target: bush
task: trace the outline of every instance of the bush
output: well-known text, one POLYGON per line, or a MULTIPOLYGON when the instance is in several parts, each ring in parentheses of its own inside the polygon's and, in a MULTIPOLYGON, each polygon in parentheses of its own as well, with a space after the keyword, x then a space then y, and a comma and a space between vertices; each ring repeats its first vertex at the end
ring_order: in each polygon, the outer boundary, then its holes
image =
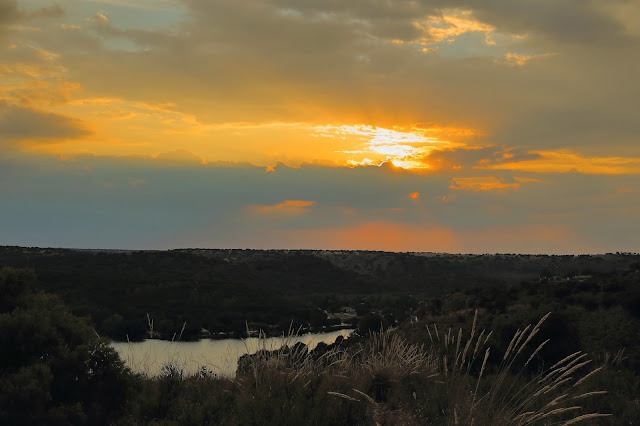
POLYGON ((28 291, 34 274, 4 267, 0 272, 0 304, 3 310, 0 316, 0 424, 105 424, 119 415, 124 407, 133 383, 132 377, 115 351, 99 339, 92 329, 80 319, 70 314, 56 297, 44 294, 35 294, 28 291))
POLYGON ((380 332, 385 325, 383 317, 377 314, 373 313, 369 313, 364 316, 358 321, 358 331, 360 335, 365 336, 371 333, 376 333, 380 332))

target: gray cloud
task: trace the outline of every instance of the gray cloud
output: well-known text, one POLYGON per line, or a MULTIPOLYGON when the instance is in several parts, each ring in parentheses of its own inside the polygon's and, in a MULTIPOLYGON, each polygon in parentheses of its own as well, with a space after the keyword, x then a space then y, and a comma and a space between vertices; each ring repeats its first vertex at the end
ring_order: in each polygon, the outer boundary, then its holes
POLYGON ((439 151, 435 151, 428 156, 425 160, 435 168, 448 171, 452 168, 468 171, 482 164, 498 164, 506 162, 513 162, 540 159, 540 155, 528 152, 520 148, 509 148, 502 146, 488 146, 488 147, 468 149, 469 148, 459 148, 439 151))
MULTIPOLYGON (((408 29, 414 20, 430 15, 439 15, 443 9, 456 9, 473 10, 478 19, 494 26, 500 31, 516 34, 532 33, 560 42, 593 44, 619 42, 624 38, 623 25, 596 7, 597 3, 578 0, 561 1, 547 0, 490 0, 481 2, 465 0, 434 0, 382 2, 373 0, 361 0, 346 2, 330 2, 314 0, 303 1, 281 0, 274 0, 266 3, 282 8, 300 11, 307 16, 329 13, 350 19, 359 19, 369 21, 375 32, 376 27, 385 27, 385 23, 393 22, 408 29)), ((185 0, 194 10, 205 2, 198 0, 185 0)), ((624 1, 615 1, 612 3, 624 3, 624 1)))
POLYGON ((25 18, 28 20, 40 18, 59 18, 65 15, 65 11, 63 7, 57 4, 55 4, 48 7, 44 7, 36 10, 29 13, 24 13, 25 18))
POLYGON ((4 25, 13 21, 17 20, 20 15, 18 11, 17 0, 0 0, 0 25, 4 25))
MULTIPOLYGON (((272 172, 253 166, 168 166, 161 161, 149 158, 79 157, 66 161, 31 157, 19 158, 0 166, 0 195, 4 201, 0 214, 0 235, 4 244, 43 245, 87 247, 168 248, 179 246, 228 247, 302 247, 321 248, 344 241, 331 239, 365 227, 371 243, 384 248, 384 233, 390 229, 401 232, 411 249, 492 252, 496 251, 597 252, 638 249, 634 236, 639 233, 637 195, 632 190, 640 191, 640 176, 588 176, 573 174, 545 175, 542 182, 525 183, 509 192, 491 191, 458 191, 451 189, 449 176, 400 172, 385 167, 335 168, 307 165, 295 169, 281 165, 272 172), (253 214, 249 206, 276 206, 287 200, 305 200, 316 202, 297 215, 253 214), (454 237, 457 243, 427 240, 430 229, 454 237), (411 192, 420 192, 419 199, 410 199, 411 192)), ((490 171, 491 175, 508 183, 523 175, 490 171)), ((462 171, 457 177, 487 176, 486 171, 462 171)))
POLYGON ((478 18, 495 26, 500 30, 512 33, 531 33, 544 36, 556 42, 561 42, 587 44, 603 44, 620 43, 623 39, 623 29, 622 25, 595 8, 595 2, 586 2, 579 0, 556 1, 552 0, 491 0, 482 2, 462 1, 455 2, 462 7, 466 7, 476 10, 478 18))
POLYGON ((0 0, 0 25, 7 25, 22 21, 28 21, 40 18, 58 18, 64 15, 64 9, 59 5, 55 4, 51 6, 37 9, 29 12, 22 10, 18 7, 18 0, 0 0))
POLYGON ((55 142, 67 139, 74 139, 92 134, 81 121, 73 118, 58 114, 44 112, 33 109, 0 102, 0 141, 11 142, 16 142, 26 140, 42 140, 55 142))

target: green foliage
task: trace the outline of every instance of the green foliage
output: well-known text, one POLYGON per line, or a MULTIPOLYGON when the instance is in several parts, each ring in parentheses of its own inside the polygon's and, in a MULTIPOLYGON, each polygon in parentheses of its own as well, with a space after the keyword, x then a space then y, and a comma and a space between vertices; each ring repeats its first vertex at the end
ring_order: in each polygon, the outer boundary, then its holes
MULTIPOLYGON (((183 340, 199 339, 201 328, 240 336, 246 322, 254 329, 262 328, 272 335, 279 335, 292 321, 308 330, 319 330, 332 324, 321 312, 338 312, 344 305, 355 309, 360 316, 373 312, 401 322, 408 319, 420 300, 434 296, 440 297, 457 288, 459 293, 478 286, 491 291, 479 296, 479 303, 494 315, 503 314, 511 300, 510 287, 524 281, 570 276, 574 273, 589 273, 596 277, 626 273, 624 279, 631 282, 639 275, 633 265, 640 262, 640 255, 612 254, 601 256, 448 255, 442 254, 427 256, 413 253, 240 250, 200 250, 192 249, 145 252, 100 250, 90 251, 12 247, 0 247, 0 265, 33 268, 38 276, 35 287, 58 295, 76 316, 89 316, 99 334, 121 341, 146 338, 146 312, 154 318, 160 337, 168 339, 187 322, 183 340)), ((623 300, 629 312, 637 314, 637 289, 630 290, 623 300)), ((449 298, 440 308, 445 309, 463 309, 464 298, 449 298)), ((600 305, 613 306, 620 301, 596 297, 583 303, 592 310, 596 299, 600 305)), ((560 285, 556 297, 565 297, 560 285)))
POLYGON ((498 350, 505 350, 511 337, 521 323, 529 322, 549 311, 554 313, 543 326, 542 334, 551 339, 555 344, 544 348, 539 355, 548 362, 555 362, 567 353, 579 350, 595 354, 605 351, 614 353, 623 348, 630 368, 640 374, 640 319, 634 311, 640 304, 632 305, 628 302, 640 291, 640 274, 622 267, 618 272, 574 279, 562 278, 558 280, 524 281, 516 285, 497 287, 476 287, 465 290, 464 300, 460 300, 461 293, 447 295, 443 299, 426 300, 422 306, 430 306, 437 302, 442 304, 443 308, 437 312, 428 309, 425 318, 438 323, 443 322, 448 327, 457 325, 454 319, 467 313, 469 309, 478 308, 483 313, 480 320, 482 326, 494 331, 494 347, 498 350), (495 301, 506 295, 506 301, 503 306, 497 306, 495 301))
POLYGON ((0 304, 5 309, 0 315, 0 424, 103 424, 123 410, 132 381, 130 375, 115 351, 100 340, 82 320, 70 314, 56 297, 28 291, 34 274, 27 272, 3 267, 0 271, 0 288, 9 290, 0 294, 0 304))
POLYGON ((376 282, 371 283, 359 274, 339 268, 327 261, 314 256, 301 254, 247 257, 239 262, 228 262, 228 251, 223 251, 224 258, 195 254, 188 251, 153 252, 91 252, 57 249, 44 250, 8 247, 0 247, 0 265, 33 266, 38 276, 35 287, 59 295, 76 316, 89 316, 99 334, 121 341, 147 338, 146 313, 155 319, 155 329, 163 339, 171 339, 173 333, 187 323, 183 340, 192 340, 200 337, 201 328, 242 338, 247 321, 252 329, 262 328, 275 336, 286 330, 291 322, 318 331, 329 325, 323 304, 312 301, 323 299, 328 295, 340 293, 348 306, 351 296, 362 293, 369 294, 377 289, 376 282))
POLYGON ((30 270, 5 267, 0 270, 0 313, 4 313, 25 305, 27 296, 31 285, 35 278, 35 274, 30 270))

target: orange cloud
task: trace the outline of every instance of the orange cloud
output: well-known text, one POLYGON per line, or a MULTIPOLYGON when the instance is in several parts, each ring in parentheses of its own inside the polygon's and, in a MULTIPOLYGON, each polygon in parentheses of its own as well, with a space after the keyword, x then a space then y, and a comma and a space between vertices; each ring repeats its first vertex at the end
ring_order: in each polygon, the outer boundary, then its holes
POLYGON ((486 191, 491 190, 497 190, 502 191, 506 189, 516 189, 520 187, 520 182, 510 183, 505 183, 493 176, 487 176, 485 177, 453 178, 450 188, 456 190, 486 191))
POLYGON ((543 173, 558 173, 575 172, 587 174, 640 174, 640 158, 632 157, 584 157, 576 153, 566 150, 560 150, 558 151, 529 151, 529 154, 537 154, 537 158, 518 161, 496 163, 492 163, 488 160, 483 161, 476 168, 496 170, 512 170, 543 173))
POLYGON ((419 198, 420 194, 418 192, 414 192, 410 194, 409 193, 409 197, 413 199, 415 199, 419 198))
POLYGON ((508 65, 515 66, 523 66, 527 63, 533 59, 544 57, 548 57, 552 55, 548 53, 546 54, 521 54, 509 52, 504 56, 504 60, 508 65))
POLYGON ((269 213, 274 212, 278 212, 288 214, 300 214, 304 213, 308 211, 307 208, 317 203, 315 201, 293 200, 285 200, 284 202, 274 205, 256 205, 248 206, 249 209, 256 213, 261 214, 269 213))
POLYGON ((444 40, 448 40, 453 41, 453 38, 468 32, 485 32, 489 37, 487 44, 496 44, 491 39, 489 35, 496 29, 492 26, 473 19, 472 11, 449 11, 452 13, 445 13, 439 16, 430 16, 425 23, 416 22, 415 26, 425 32, 429 37, 423 40, 423 43, 432 42, 440 42, 444 40))

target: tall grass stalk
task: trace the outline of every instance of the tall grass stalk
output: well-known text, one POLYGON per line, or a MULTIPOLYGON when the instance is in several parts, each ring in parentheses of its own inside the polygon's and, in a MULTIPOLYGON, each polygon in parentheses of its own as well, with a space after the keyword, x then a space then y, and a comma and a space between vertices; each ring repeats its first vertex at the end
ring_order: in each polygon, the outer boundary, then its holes
POLYGON ((445 335, 443 345, 439 345, 429 332, 431 358, 438 356, 440 360, 437 364, 450 402, 450 415, 458 417, 465 412, 467 424, 496 424, 531 425, 554 418, 561 419, 573 414, 567 421, 576 422, 608 415, 599 413, 579 414, 580 406, 568 404, 588 398, 603 395, 605 391, 580 392, 579 387, 600 370, 585 371, 591 360, 585 359, 587 355, 579 352, 570 355, 533 377, 525 377, 526 368, 550 341, 545 340, 530 351, 529 346, 550 314, 545 315, 534 326, 530 325, 516 331, 494 371, 489 371, 490 347, 484 348, 491 333, 484 338, 484 329, 478 336, 476 330, 477 314, 476 310, 468 340, 462 340, 462 329, 455 336, 450 329, 445 335), (471 373, 479 355, 484 352, 477 379, 472 380, 471 373), (513 370, 518 359, 524 362, 517 372, 513 370), (475 349, 467 356, 472 345, 475 349))
MULTIPOLYGON (((251 373, 255 388, 267 388, 276 383, 280 383, 283 378, 290 384, 304 380, 306 381, 311 377, 320 375, 329 370, 341 369, 346 360, 344 352, 334 348, 319 356, 310 356, 308 346, 304 344, 291 344, 300 334, 300 328, 296 330, 290 325, 288 332, 284 334, 276 345, 269 345, 267 336, 261 329, 258 334, 258 346, 255 352, 250 349, 246 341, 244 341, 247 355, 248 364, 241 368, 251 373)), ((247 326, 247 335, 251 334, 247 326)))
MULTIPOLYGON (((293 407, 296 396, 309 389, 317 389, 319 383, 324 383, 323 394, 350 403, 367 404, 366 411, 376 423, 385 423, 394 409, 398 413, 394 420, 400 424, 417 424, 420 415, 414 404, 410 409, 402 388, 407 383, 422 383, 408 398, 418 405, 440 404, 430 419, 449 425, 512 425, 519 426, 559 424, 569 425, 610 416, 602 413, 583 413, 583 406, 588 399, 601 397, 606 391, 589 389, 584 386, 603 369, 589 369, 592 361, 582 351, 570 354, 546 369, 531 375, 531 364, 552 341, 535 339, 549 314, 535 324, 516 331, 503 355, 495 357, 489 345, 492 333, 478 327, 477 310, 467 336, 462 328, 455 331, 450 328, 441 336, 436 324, 427 327, 430 347, 409 343, 396 331, 384 330, 347 349, 337 345, 321 355, 310 353, 307 345, 293 344, 300 331, 292 328, 273 346, 263 331, 259 332, 257 349, 245 342, 246 353, 254 353, 244 359, 233 384, 241 392, 249 392, 262 398, 276 398, 293 407), (400 404, 379 393, 378 385, 405 397, 400 404)), ((183 380, 178 371, 168 370, 168 374, 183 380)), ((153 323, 149 318, 150 329, 153 323)))

